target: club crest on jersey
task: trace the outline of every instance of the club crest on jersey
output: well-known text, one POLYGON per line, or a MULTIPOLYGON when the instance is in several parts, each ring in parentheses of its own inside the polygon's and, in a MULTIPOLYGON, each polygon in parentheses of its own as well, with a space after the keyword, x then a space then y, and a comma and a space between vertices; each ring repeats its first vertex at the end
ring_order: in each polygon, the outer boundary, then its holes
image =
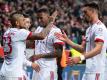
POLYGON ((104 30, 101 28, 99 28, 98 31, 101 32, 104 30))

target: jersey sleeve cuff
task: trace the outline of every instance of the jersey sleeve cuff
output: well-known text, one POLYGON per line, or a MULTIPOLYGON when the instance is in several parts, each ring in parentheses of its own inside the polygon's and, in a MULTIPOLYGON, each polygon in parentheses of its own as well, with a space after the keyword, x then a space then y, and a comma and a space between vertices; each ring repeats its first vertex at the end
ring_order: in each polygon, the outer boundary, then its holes
POLYGON ((104 40, 97 38, 96 37, 95 42, 103 42, 104 44, 104 40))
POLYGON ((84 55, 80 55, 80 57, 81 61, 85 60, 85 56, 84 55))
POLYGON ((32 33, 31 31, 27 37, 27 40, 32 34, 32 33))
POLYGON ((64 45, 66 43, 62 42, 55 42, 54 44, 64 45))

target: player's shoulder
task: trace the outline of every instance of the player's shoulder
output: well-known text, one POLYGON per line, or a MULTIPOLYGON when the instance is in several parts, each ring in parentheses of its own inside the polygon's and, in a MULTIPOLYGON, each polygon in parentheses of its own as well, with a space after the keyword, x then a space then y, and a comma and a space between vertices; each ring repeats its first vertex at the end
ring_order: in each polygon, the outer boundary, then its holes
POLYGON ((19 29, 19 31, 27 31, 29 30, 23 29, 19 29))
POLYGON ((20 34, 25 34, 31 32, 29 30, 23 29, 19 29, 17 33, 20 34))
POLYGON ((101 26, 105 27, 104 23, 100 21, 99 21, 95 24, 99 27, 103 27, 101 26))
POLYGON ((15 28, 8 28, 5 33, 10 33, 19 31, 15 28))
POLYGON ((17 28, 8 28, 7 31, 12 31, 10 32, 14 31, 17 31, 17 28))
POLYGON ((98 24, 97 22, 93 29, 93 31, 101 33, 101 32, 105 32, 103 33, 107 32, 107 29, 103 22, 99 21, 98 24))
POLYGON ((99 21, 95 23, 98 25, 102 25, 102 22, 99 20, 99 21))
POLYGON ((15 32, 19 31, 13 28, 8 28, 4 34, 3 36, 8 36, 15 35, 15 32))
POLYGON ((56 26, 54 24, 51 30, 52 31, 61 31, 60 28, 59 28, 56 26))
POLYGON ((105 29, 106 27, 103 22, 99 21, 94 24, 96 25, 92 25, 95 27, 92 29, 96 29, 100 28, 105 29))

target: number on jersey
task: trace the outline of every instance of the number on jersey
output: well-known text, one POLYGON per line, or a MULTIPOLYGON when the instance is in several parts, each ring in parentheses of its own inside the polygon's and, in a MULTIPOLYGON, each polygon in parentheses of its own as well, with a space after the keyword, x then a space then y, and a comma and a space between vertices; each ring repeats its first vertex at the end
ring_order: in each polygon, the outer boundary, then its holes
POLYGON ((11 37, 9 36, 5 36, 7 37, 3 37, 3 41, 4 51, 5 55, 10 54, 12 50, 11 41, 11 37))

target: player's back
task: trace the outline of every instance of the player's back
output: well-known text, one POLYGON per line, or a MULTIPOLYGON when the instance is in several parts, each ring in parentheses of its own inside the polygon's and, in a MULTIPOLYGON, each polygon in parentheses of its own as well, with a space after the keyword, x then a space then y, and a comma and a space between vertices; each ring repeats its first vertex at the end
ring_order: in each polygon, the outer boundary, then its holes
POLYGON ((5 57, 4 61, 1 71, 4 76, 17 77, 21 77, 19 76, 23 75, 24 71, 23 73, 23 63, 24 59, 23 61, 24 53, 24 51, 26 47, 25 42, 22 38, 22 40, 20 39, 22 35, 20 34, 21 30, 16 28, 12 28, 8 29, 4 34, 3 36, 3 40, 4 46, 3 44, 4 48, 5 57))

